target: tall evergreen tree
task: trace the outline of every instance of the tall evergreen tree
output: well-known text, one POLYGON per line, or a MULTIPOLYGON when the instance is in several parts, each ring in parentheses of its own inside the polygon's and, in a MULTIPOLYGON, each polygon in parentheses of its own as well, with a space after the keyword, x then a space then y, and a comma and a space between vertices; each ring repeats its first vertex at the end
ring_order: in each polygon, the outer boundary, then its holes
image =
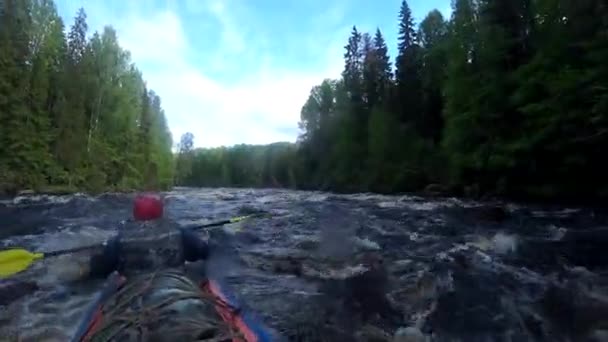
POLYGON ((88 29, 88 25, 86 21, 87 17, 85 12, 83 8, 79 8, 77 15, 68 35, 68 53, 70 64, 75 65, 82 62, 86 52, 87 44, 87 40, 86 36, 88 29))
POLYGON ((86 132, 85 99, 86 91, 89 87, 89 71, 85 64, 84 58, 87 47, 86 35, 88 28, 86 21, 86 14, 81 7, 70 29, 67 41, 67 52, 62 74, 65 85, 64 89, 65 101, 62 105, 63 110, 56 112, 55 120, 57 140, 54 145, 56 158, 66 171, 67 183, 71 186, 84 181, 81 176, 86 154, 86 132))
POLYGON ((348 40, 348 43, 345 47, 345 52, 344 56, 345 60, 344 70, 342 74, 344 79, 345 85, 347 88, 353 101, 359 101, 361 95, 362 65, 363 58, 362 49, 362 35, 354 25, 351 32, 351 35, 348 40))
POLYGON ((473 178, 470 171, 476 164, 471 152, 472 148, 481 142, 482 126, 474 120, 472 112, 473 90, 478 86, 476 78, 478 67, 477 55, 478 55, 476 39, 477 35, 477 22, 475 18, 475 10, 472 0, 456 0, 453 4, 453 12, 450 27, 450 38, 449 42, 447 76, 444 90, 446 98, 444 115, 446 122, 446 127, 444 131, 443 143, 450 160, 451 183, 460 184, 473 178))
POLYGON ((415 25, 411 10, 407 1, 408 0, 402 0, 399 15, 398 46, 399 56, 403 55, 407 49, 417 44, 417 39, 415 25))
POLYGON ((421 90, 422 84, 420 72, 422 64, 422 53, 417 41, 415 25, 410 8, 406 0, 403 0, 400 8, 399 19, 398 54, 396 60, 396 83, 397 85, 395 109, 399 114, 401 123, 408 123, 418 127, 421 125, 422 117, 422 94, 421 90))
POLYGON ((439 143, 441 139, 443 127, 443 117, 444 101, 442 92, 447 62, 447 33, 448 27, 441 13, 437 10, 432 10, 420 24, 418 36, 424 50, 422 73, 423 105, 423 120, 421 128, 421 133, 423 137, 430 139, 435 143, 439 143))
POLYGON ((367 121, 369 112, 364 106, 363 91, 363 68, 364 54, 363 35, 358 31, 356 27, 353 27, 348 43, 345 47, 345 65, 343 73, 343 89, 347 95, 348 101, 341 104, 347 114, 340 118, 338 123, 341 127, 342 131, 336 138, 337 142, 334 148, 334 155, 337 159, 336 163, 339 165, 337 174, 340 179, 340 183, 347 184, 352 182, 356 182, 361 179, 365 163, 365 152, 367 141, 367 121))
POLYGON ((379 104, 380 99, 380 95, 379 91, 380 85, 379 83, 381 74, 380 69, 379 57, 370 35, 366 33, 362 35, 362 53, 363 57, 362 74, 362 81, 363 99, 365 107, 369 111, 377 105, 379 104))
POLYGON ((377 92, 379 96, 379 102, 384 105, 388 105, 388 99, 390 87, 392 84, 392 66, 388 52, 388 48, 385 40, 379 28, 377 28, 374 38, 374 47, 376 60, 378 64, 377 85, 378 87, 377 92))

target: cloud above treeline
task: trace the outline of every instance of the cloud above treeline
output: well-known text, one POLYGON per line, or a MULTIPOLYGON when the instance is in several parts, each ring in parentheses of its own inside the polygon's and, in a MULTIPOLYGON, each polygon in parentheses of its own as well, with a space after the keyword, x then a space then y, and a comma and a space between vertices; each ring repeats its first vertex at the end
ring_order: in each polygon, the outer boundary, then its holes
MULTIPOLYGON (((387 1, 371 11, 362 6, 369 2, 361 0, 308 1, 298 2, 271 0, 250 1, 242 0, 113 0, 106 1, 88 0, 58 0, 58 9, 69 27, 79 6, 85 8, 91 30, 101 30, 104 25, 112 25, 117 31, 121 45, 131 52, 133 60, 141 70, 150 88, 160 95, 170 128, 176 142, 183 133, 192 132, 195 136, 195 146, 206 147, 243 143, 260 144, 282 141, 293 141, 297 138, 300 110, 308 96, 310 89, 325 78, 337 78, 343 68, 343 49, 353 24, 357 24, 362 30, 372 31, 378 26, 385 32, 389 43, 396 38, 396 16, 400 1, 387 1)), ((435 2, 438 8, 449 8, 449 0, 437 0, 425 3, 418 16, 423 16, 435 2)))

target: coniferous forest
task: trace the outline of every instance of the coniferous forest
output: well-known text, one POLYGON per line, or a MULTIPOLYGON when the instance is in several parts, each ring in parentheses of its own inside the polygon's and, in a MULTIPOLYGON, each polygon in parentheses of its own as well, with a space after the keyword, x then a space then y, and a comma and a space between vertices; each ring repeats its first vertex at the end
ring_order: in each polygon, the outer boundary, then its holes
POLYGON ((605 198, 608 194, 608 164, 603 161, 608 150, 608 3, 601 0, 454 0, 451 18, 444 18, 439 11, 432 11, 419 23, 415 23, 406 0, 395 15, 399 31, 397 56, 390 56, 382 32, 361 32, 354 26, 344 49, 344 68, 341 79, 328 79, 313 88, 301 112, 301 134, 296 146, 272 145, 266 148, 241 146, 230 149, 201 150, 193 154, 189 177, 183 178, 184 184, 207 185, 223 184, 274 185, 343 191, 401 192, 426 189, 474 196, 485 194, 524 198, 605 198))
POLYGON ((50 0, 0 0, 0 129, 0 186, 72 185, 77 187, 132 188, 154 185, 287 187, 339 191, 371 191, 387 193, 424 190, 475 196, 485 194, 523 198, 606 198, 608 194, 608 165, 603 159, 608 147, 608 4, 602 0, 453 0, 451 18, 444 18, 439 11, 432 11, 420 22, 415 22, 406 0, 395 11, 395 23, 399 30, 398 42, 386 42, 381 31, 361 32, 355 25, 344 47, 344 69, 340 79, 327 79, 311 89, 309 99, 302 105, 298 142, 258 146, 244 145, 206 149, 194 148, 194 135, 182 135, 177 154, 171 155, 171 140, 158 96, 146 88, 140 73, 117 43, 115 33, 110 27, 86 40, 86 15, 81 11, 66 31, 50 0), (388 43, 398 45, 397 56, 389 56, 388 43))
POLYGON ((0 0, 0 193, 24 189, 43 189, 56 185, 65 189, 94 191, 169 187, 173 181, 172 138, 167 126, 159 96, 147 88, 141 73, 130 60, 129 53, 119 46, 116 33, 111 27, 105 27, 103 32, 88 32, 86 12, 81 8, 68 28, 64 25, 52 0, 0 0))

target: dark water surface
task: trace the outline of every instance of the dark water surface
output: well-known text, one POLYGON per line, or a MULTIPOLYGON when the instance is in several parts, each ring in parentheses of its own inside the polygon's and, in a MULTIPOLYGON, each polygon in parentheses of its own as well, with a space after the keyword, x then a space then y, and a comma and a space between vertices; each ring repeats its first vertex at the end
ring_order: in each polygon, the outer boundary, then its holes
MULTIPOLYGON (((395 332, 409 334, 409 339, 393 339, 400 341, 608 341, 608 216, 601 211, 583 208, 531 207, 502 203, 482 203, 452 199, 430 199, 411 196, 348 195, 278 190, 224 189, 177 189, 166 194, 167 215, 182 224, 202 223, 259 210, 269 211, 273 216, 202 233, 219 251, 208 264, 211 275, 222 279, 272 326, 291 340, 312 341, 392 341, 395 332)), ((101 242, 115 233, 122 221, 130 216, 132 195, 108 194, 95 197, 83 195, 57 196, 25 196, 0 202, 0 247, 19 246, 38 251, 49 251, 101 242)), ((66 341, 73 331, 99 282, 73 284, 66 279, 66 271, 87 259, 82 253, 37 263, 33 268, 9 280, 0 281, 0 341, 66 341)))

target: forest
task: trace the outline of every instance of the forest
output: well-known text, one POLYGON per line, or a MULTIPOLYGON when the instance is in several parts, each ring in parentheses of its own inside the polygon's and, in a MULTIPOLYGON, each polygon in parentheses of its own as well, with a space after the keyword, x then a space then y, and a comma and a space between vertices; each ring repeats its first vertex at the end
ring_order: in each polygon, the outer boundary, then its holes
POLYGON ((608 194, 608 164, 602 160, 608 144, 608 4, 603 0, 453 0, 451 18, 444 18, 438 10, 431 11, 420 23, 415 23, 407 1, 403 1, 395 16, 399 31, 397 56, 391 58, 382 31, 360 32, 355 25, 344 49, 344 70, 340 79, 328 79, 313 88, 301 111, 301 133, 296 144, 285 144, 196 150, 181 148, 177 156, 178 183, 188 185, 223 185, 274 186, 341 191, 371 191, 389 193, 425 190, 471 196, 487 195, 531 199, 575 199, 606 198, 608 194))
POLYGON ((445 18, 436 9, 416 23, 406 0, 395 11, 395 24, 399 31, 398 41, 387 43, 381 31, 361 32, 355 25, 344 47, 344 68, 340 79, 327 79, 312 88, 300 114, 300 135, 295 143, 277 143, 265 146, 242 145, 214 148, 194 148, 195 137, 189 133, 182 136, 175 153, 160 97, 147 87, 143 76, 120 45, 114 28, 107 26, 100 32, 89 32, 85 12, 81 8, 68 28, 64 25, 52 0, 0 0, 0 192, 53 187, 92 191, 123 190, 149 188, 166 189, 173 185, 204 186, 283 187, 344 192, 367 191, 386 193, 422 191, 472 196, 488 195, 523 198, 608 198, 608 164, 602 161, 608 144, 608 4, 601 0, 453 0, 451 18, 445 18), (389 56, 388 44, 398 45, 396 56, 389 56))
POLYGON ((142 74, 130 59, 130 54, 119 45, 116 31, 111 27, 105 27, 102 32, 89 32, 86 13, 80 9, 70 27, 66 28, 52 0, 0 0, 0 193, 9 193, 24 189, 44 190, 51 189, 98 191, 150 188, 166 188, 172 186, 174 168, 171 137, 159 96, 146 87, 142 74))

